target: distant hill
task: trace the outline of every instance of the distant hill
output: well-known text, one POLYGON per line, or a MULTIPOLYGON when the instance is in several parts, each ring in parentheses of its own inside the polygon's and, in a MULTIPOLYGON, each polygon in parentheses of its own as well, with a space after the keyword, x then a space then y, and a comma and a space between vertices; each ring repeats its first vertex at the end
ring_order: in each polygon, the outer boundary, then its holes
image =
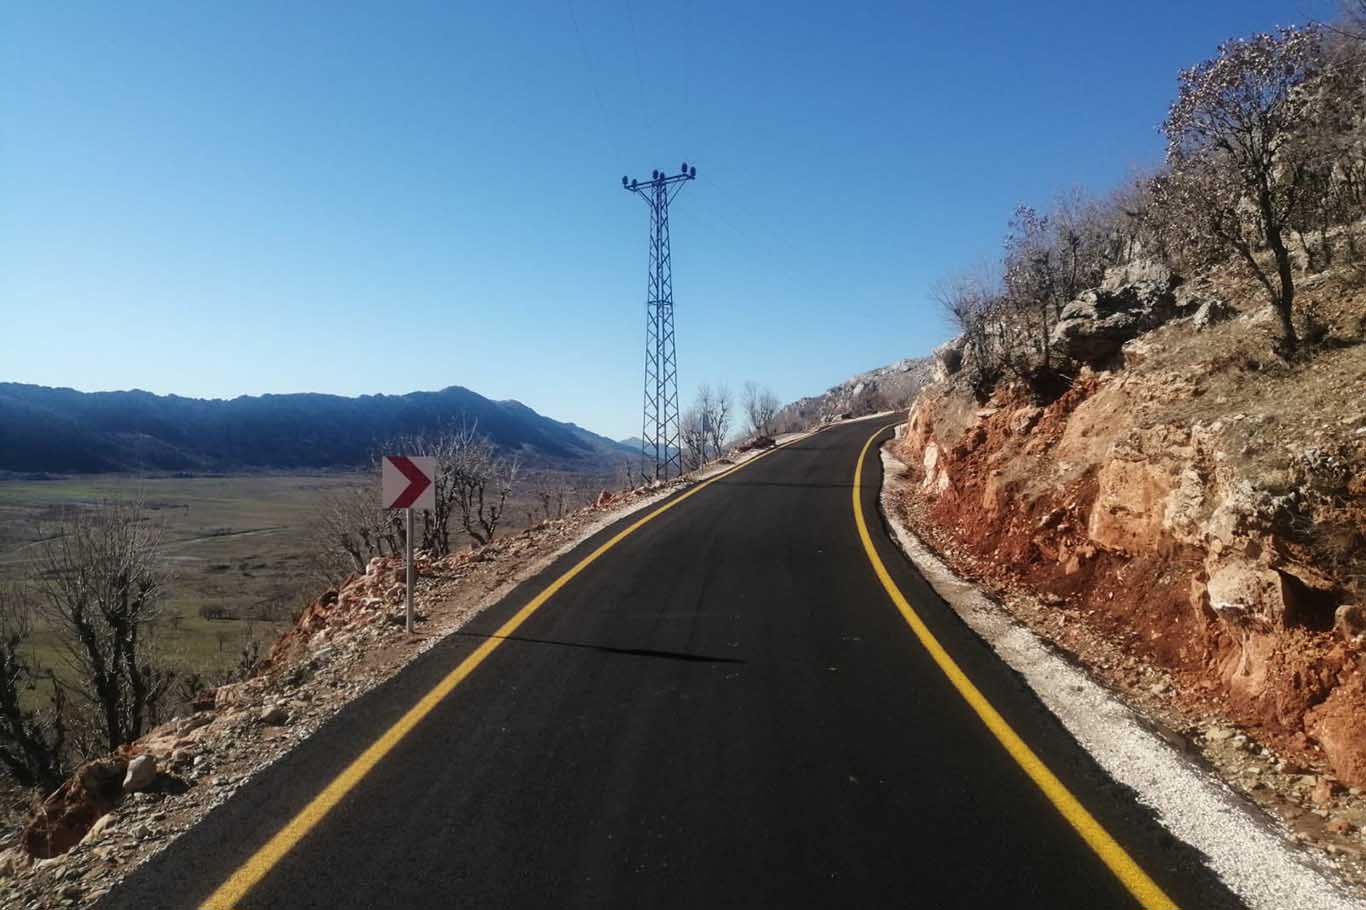
POLYGON ((474 423, 504 451, 520 453, 531 461, 585 469, 614 465, 639 451, 576 426, 547 418, 517 401, 493 401, 457 385, 440 391, 350 398, 323 394, 284 394, 205 400, 132 391, 85 393, 70 389, 0 382, 0 471, 71 473, 165 470, 170 471, 343 468, 364 465, 376 447, 394 436, 468 422, 474 423))
POLYGON ((891 365, 859 374, 819 395, 800 399, 784 406, 777 414, 774 424, 782 431, 800 430, 843 415, 860 416, 880 411, 906 408, 930 378, 932 357, 906 358, 891 365))

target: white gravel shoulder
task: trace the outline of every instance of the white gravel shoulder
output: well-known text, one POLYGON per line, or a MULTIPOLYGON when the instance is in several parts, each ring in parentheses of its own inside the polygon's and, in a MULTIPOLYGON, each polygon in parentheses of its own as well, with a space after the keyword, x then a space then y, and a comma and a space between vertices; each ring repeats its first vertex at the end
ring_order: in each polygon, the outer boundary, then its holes
MULTIPOLYGON (((889 484, 883 483, 883 512, 898 542, 939 595, 1026 681, 1049 709, 1115 780, 1131 788, 1174 836, 1204 854, 1212 871, 1253 910, 1361 910, 1362 904, 1338 887, 1312 859, 1279 835, 1266 818, 1256 813, 1218 778, 1195 764, 1150 730, 1129 707, 1059 655, 974 586, 958 577, 897 519, 887 503, 889 484)), ((883 449, 884 477, 904 474, 905 465, 883 449)))

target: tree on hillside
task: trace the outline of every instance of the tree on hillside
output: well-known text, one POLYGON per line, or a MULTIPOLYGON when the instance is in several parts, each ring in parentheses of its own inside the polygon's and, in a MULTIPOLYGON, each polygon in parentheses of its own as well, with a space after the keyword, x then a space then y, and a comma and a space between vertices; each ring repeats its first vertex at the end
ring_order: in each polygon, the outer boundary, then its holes
POLYGON ((730 429, 731 417, 734 406, 734 398, 729 386, 722 382, 714 391, 708 386, 702 386, 706 393, 699 401, 703 408, 704 421, 710 446, 715 457, 721 457, 730 429))
POLYGON ((46 791, 54 790, 64 778, 63 752, 66 739, 63 690, 58 686, 51 671, 44 672, 34 665, 30 652, 33 606, 26 591, 12 586, 0 587, 0 762, 20 785, 38 787, 46 791), (37 690, 40 685, 52 688, 52 706, 44 711, 23 705, 24 693, 37 690))
POLYGON ((1343 241, 1352 260, 1359 258, 1355 231, 1344 231, 1335 236, 1332 226, 1353 222, 1366 208, 1366 42, 1348 39, 1336 34, 1324 35, 1323 58, 1318 77, 1296 90, 1294 102, 1306 127, 1295 139, 1292 156, 1304 168, 1304 190, 1298 195, 1288 221, 1306 252, 1308 271, 1317 271, 1332 265, 1336 257, 1335 241, 1343 241))
POLYGON ((985 400, 997 383, 1007 372, 1018 373, 1021 369, 1017 362, 1018 356, 1010 326, 1010 320, 998 282, 984 269, 979 272, 969 272, 941 280, 934 289, 933 295, 948 319, 959 331, 963 338, 963 359, 971 386, 978 398, 985 400))
MULTIPOLYGON (((506 503, 520 471, 518 459, 499 453, 493 439, 479 431, 476 423, 471 422, 455 427, 399 437, 385 446, 391 452, 435 458, 434 510, 422 510, 420 538, 414 544, 437 555, 451 552, 451 522, 458 519, 460 527, 479 544, 489 543, 501 521, 506 503)), ((390 516, 400 543, 404 530, 396 510, 390 516)))
POLYGON ((39 610, 54 632, 71 672, 70 692, 86 706, 100 746, 111 750, 134 740, 157 722, 159 709, 174 679, 157 652, 155 636, 169 579, 159 555, 160 533, 139 504, 103 502, 92 508, 73 510, 42 545, 37 563, 39 610))
POLYGON ((381 509, 373 482, 327 492, 321 495, 305 529, 311 542, 310 552, 312 567, 318 578, 329 584, 338 583, 349 575, 365 573, 370 558, 403 554, 403 522, 381 509))
POLYGON ((702 408, 695 404, 681 415, 679 427, 682 449, 682 457, 685 470, 696 470, 707 462, 708 442, 708 435, 702 408))
POLYGON ((1359 40, 1366 40, 1366 0, 1342 0, 1342 24, 1338 30, 1349 37, 1359 40))
POLYGON ((1291 259, 1285 238, 1288 223, 1305 182, 1306 168, 1291 152, 1294 138, 1309 125, 1302 120, 1307 108, 1294 102, 1294 90, 1314 74, 1321 62, 1321 32, 1315 27, 1304 27, 1224 42, 1214 58, 1180 72, 1177 98, 1164 121, 1170 174, 1159 184, 1165 203, 1194 219, 1195 233, 1204 233, 1237 253, 1267 292, 1279 316, 1284 351, 1293 351, 1299 343, 1292 319, 1295 290, 1291 259), (1266 269, 1255 254, 1262 243, 1270 249, 1275 271, 1266 269))
POLYGON ((449 486, 462 526, 468 535, 482 546, 492 540, 503 517, 507 502, 520 471, 518 458, 499 454, 491 438, 478 432, 475 426, 469 425, 451 433, 443 455, 438 461, 438 472, 449 486))
POLYGON ((576 491, 576 487, 569 478, 560 472, 543 469, 532 476, 529 484, 532 494, 540 504, 545 520, 559 519, 564 517, 566 507, 572 505, 576 491))
POLYGON ((778 399, 771 390, 752 381, 747 381, 742 392, 742 404, 749 422, 751 432, 757 435, 772 436, 774 419, 780 406, 778 399))
POLYGON ((1018 313, 1032 336, 1041 367, 1046 370, 1050 367, 1050 336, 1063 302, 1060 298, 1059 256, 1054 241, 1054 229, 1048 216, 1039 213, 1029 206, 1020 205, 1014 211, 1005 245, 1004 274, 1004 292, 1011 308, 1018 313))

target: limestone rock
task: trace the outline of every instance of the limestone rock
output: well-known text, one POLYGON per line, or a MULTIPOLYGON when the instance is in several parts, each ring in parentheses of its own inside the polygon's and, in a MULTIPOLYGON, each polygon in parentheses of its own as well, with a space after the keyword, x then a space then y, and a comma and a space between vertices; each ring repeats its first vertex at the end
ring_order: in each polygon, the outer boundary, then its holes
POLYGON ((258 718, 259 723, 270 726, 276 726, 285 724, 289 718, 288 712, 281 705, 268 705, 262 711, 258 718))
POLYGON ((940 382, 959 372, 963 365, 963 355, 966 342, 966 337, 961 335, 932 350, 931 382, 940 382))
POLYGON ((133 757, 129 762, 122 786, 125 792, 134 792, 144 790, 150 786, 157 778, 157 769, 155 760, 151 755, 144 754, 133 757))
POLYGON ((1360 643, 1366 635, 1366 609, 1357 604, 1343 604, 1335 610, 1334 633, 1346 641, 1354 643, 1360 643))
POLYGON ((1119 353, 1125 342, 1157 327, 1178 315, 1178 308, 1170 275, 1166 281, 1142 280, 1108 288, 1104 287, 1085 291, 1064 307, 1051 335, 1051 343, 1055 350, 1073 360, 1092 366, 1104 366, 1119 353))
POLYGON ((1106 268, 1100 289, 1112 293, 1127 285, 1139 282, 1150 282, 1174 288, 1181 283, 1181 279, 1173 274, 1170 269, 1158 261, 1149 259, 1138 259, 1124 264, 1106 268))
POLYGON ((925 446, 923 460, 924 474, 923 489, 937 494, 942 494, 950 489, 951 482, 947 469, 946 458, 937 443, 931 442, 925 446))
POLYGON ((1232 314, 1231 308, 1222 301, 1215 299, 1196 300, 1197 307, 1191 322, 1197 330, 1203 330, 1218 322, 1228 319, 1232 314))

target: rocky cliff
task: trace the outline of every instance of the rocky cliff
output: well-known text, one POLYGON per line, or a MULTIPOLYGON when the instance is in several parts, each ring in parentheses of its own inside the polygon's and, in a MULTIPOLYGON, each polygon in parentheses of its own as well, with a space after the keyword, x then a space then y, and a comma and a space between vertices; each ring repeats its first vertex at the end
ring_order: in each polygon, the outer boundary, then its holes
POLYGON ((932 367, 931 357, 907 358, 890 365, 859 374, 817 396, 806 397, 785 405, 777 414, 775 422, 780 432, 798 431, 844 416, 857 416, 906 407, 930 378, 932 367))
POLYGON ((935 377, 911 408, 896 454, 916 471, 916 499, 936 535, 989 564, 1000 582, 1028 586, 1059 612, 1097 627, 1110 639, 1170 672, 1179 699, 1245 727, 1254 737, 1352 786, 1366 787, 1366 348, 1366 294, 1354 269, 1318 273, 1302 282, 1298 306, 1316 345, 1306 356, 1289 363, 1272 354, 1276 319, 1247 281, 1223 270, 1183 283, 1164 274, 1117 275, 1065 308, 1053 336, 1054 347, 1080 365, 1057 397, 1042 401, 1017 384, 1003 383, 981 402, 966 378, 961 345, 949 344, 935 354, 935 377))

